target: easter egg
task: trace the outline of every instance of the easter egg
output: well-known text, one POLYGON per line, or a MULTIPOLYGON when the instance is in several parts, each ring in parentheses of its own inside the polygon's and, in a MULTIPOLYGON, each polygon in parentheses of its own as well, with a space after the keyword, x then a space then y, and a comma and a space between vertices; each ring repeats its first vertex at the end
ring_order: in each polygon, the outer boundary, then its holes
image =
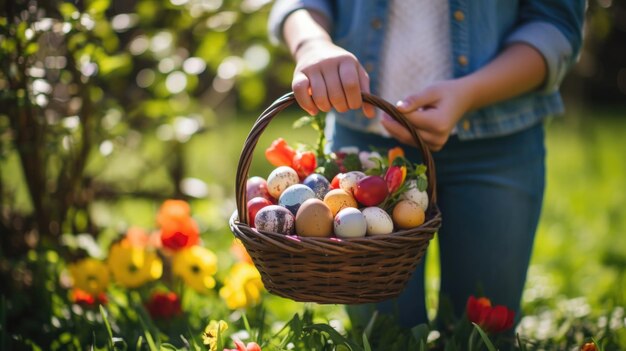
POLYGON ((394 226, 392 219, 386 211, 381 208, 377 207, 368 207, 362 210, 362 214, 364 215, 367 225, 367 235, 380 235, 389 234, 393 232, 394 226))
POLYGON ((262 197, 272 201, 272 197, 269 193, 267 187, 267 182, 263 177, 255 176, 248 179, 246 183, 246 189, 247 199, 249 200, 256 197, 262 197))
POLYGON ((313 190, 315 194, 316 198, 322 200, 326 194, 330 189, 330 183, 323 175, 314 173, 304 178, 303 184, 307 186, 313 190))
POLYGON ((359 180, 354 191, 354 198, 360 203, 366 206, 375 206, 383 202, 388 195, 388 189, 386 181, 382 177, 373 175, 374 176, 367 176, 359 180))
POLYGON ((290 167, 286 166, 280 166, 273 170, 270 174, 267 179, 267 186, 269 194, 276 199, 278 199, 284 190, 293 185, 299 183, 299 179, 298 175, 295 170, 290 167))
POLYGON ((290 211, 283 207, 278 205, 269 205, 259 210, 256 215, 254 220, 256 228, 259 230, 289 235, 287 234, 293 234, 295 227, 295 217, 290 211))
POLYGON ((279 198, 278 204, 288 209, 291 213, 295 215, 302 203, 311 198, 315 198, 315 194, 312 189, 305 185, 301 184, 296 184, 289 187, 283 191, 279 198))
POLYGON ((429 200, 428 195, 426 191, 420 191, 417 186, 417 180, 410 180, 408 183, 407 190, 402 194, 401 198, 412 201, 416 203, 425 211, 427 210, 429 204, 429 200))
POLYGON ((356 208, 359 206, 353 196, 344 190, 340 189, 333 189, 327 193, 323 200, 326 204, 331 210, 334 217, 341 210, 348 207, 356 208))
POLYGON ((408 200, 402 200, 394 206, 392 214, 393 221, 398 228, 403 229, 408 229, 416 227, 424 223, 425 218, 425 214, 422 208, 416 203, 412 201, 408 200))
POLYGON ((254 227, 255 225, 254 219, 259 210, 267 206, 272 205, 271 201, 263 197, 254 197, 247 202, 248 220, 251 227, 254 227))
POLYGON ((339 179, 339 184, 340 188, 346 191, 351 194, 353 194, 357 184, 359 180, 365 177, 365 173, 358 171, 353 171, 342 174, 339 179))
POLYGON ((346 238, 356 238, 365 236, 367 229, 367 224, 364 215, 358 209, 349 207, 350 208, 345 208, 338 212, 334 219, 334 232, 337 237, 346 238))
POLYGON ((334 189, 338 189, 340 188, 339 181, 342 176, 343 178, 343 173, 337 173, 339 174, 335 175, 331 182, 331 190, 334 189))
POLYGON ((333 231, 333 216, 331 211, 325 203, 317 198, 313 198, 305 201, 300 207, 296 215, 296 233, 301 236, 316 237, 328 237, 332 235, 333 231))

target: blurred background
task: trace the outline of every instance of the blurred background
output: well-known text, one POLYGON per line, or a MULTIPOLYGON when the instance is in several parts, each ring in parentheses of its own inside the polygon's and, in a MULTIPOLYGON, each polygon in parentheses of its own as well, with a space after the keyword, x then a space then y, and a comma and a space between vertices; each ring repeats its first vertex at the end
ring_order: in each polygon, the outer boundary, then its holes
MULTIPOLYGON (((286 50, 269 45, 265 28, 271 0, 130 0, 46 1, 1 0, 0 12, 0 294, 14 302, 4 317, 10 320, 26 310, 33 292, 41 287, 25 258, 31 250, 51 249, 69 261, 108 245, 131 226, 154 227, 154 214, 163 200, 173 198, 189 200, 206 242, 217 249, 228 247, 232 236, 226 222, 234 209, 234 176, 243 141, 261 110, 289 89, 293 65, 286 50)), ((560 313, 581 316, 606 313, 626 304, 626 156, 626 0, 589 0, 584 45, 579 61, 561 86, 567 106, 566 115, 551 121, 547 126, 548 178, 544 209, 524 300, 525 310, 538 316, 524 325, 529 334, 541 332, 540 324, 560 313)), ((295 107, 274 120, 261 139, 250 175, 267 176, 271 167, 260 154, 276 136, 283 136, 291 143, 312 143, 316 132, 305 128, 292 130, 291 124, 304 113, 295 107)), ((431 254, 428 262, 431 314, 436 303, 437 275, 436 254, 431 254)))

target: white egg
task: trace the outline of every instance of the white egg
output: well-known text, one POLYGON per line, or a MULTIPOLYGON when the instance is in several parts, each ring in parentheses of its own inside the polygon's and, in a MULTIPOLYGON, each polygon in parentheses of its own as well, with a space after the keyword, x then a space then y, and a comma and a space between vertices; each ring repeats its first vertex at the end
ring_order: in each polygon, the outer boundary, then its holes
POLYGON ((408 189, 402 194, 401 198, 412 201, 418 204, 422 208, 424 212, 426 212, 429 204, 429 200, 428 195, 426 191, 420 191, 417 187, 417 180, 410 180, 409 182, 408 189))
POLYGON ((350 207, 351 208, 345 208, 338 212, 334 219, 334 232, 337 237, 344 238, 356 238, 365 236, 367 231, 367 224, 364 215, 358 209, 350 207))
POLYGON ((394 227, 392 219, 390 215, 385 211, 381 208, 377 207, 368 207, 364 209, 363 208, 362 213, 365 218, 367 225, 367 235, 380 235, 389 234, 393 231, 394 227))
POLYGON ((280 166, 273 170, 270 174, 267 179, 267 186, 269 194, 276 199, 280 199, 279 198, 283 191, 292 185, 299 183, 299 179, 298 175, 296 171, 290 167, 286 166, 280 166))
POLYGON ((352 171, 340 175, 339 180, 339 184, 340 188, 344 190, 350 194, 354 194, 354 191, 359 180, 360 180, 366 176, 366 174, 362 172, 358 171, 352 171))

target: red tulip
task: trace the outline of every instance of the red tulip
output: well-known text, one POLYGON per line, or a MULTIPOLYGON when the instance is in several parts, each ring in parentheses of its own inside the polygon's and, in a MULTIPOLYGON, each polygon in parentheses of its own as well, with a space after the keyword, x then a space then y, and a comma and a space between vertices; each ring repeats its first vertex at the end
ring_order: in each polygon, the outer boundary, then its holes
POLYGON ((302 152, 298 151, 293 158, 292 167, 298 174, 301 179, 303 179, 314 172, 317 166, 317 162, 316 157, 314 152, 310 151, 306 151, 302 152))
POLYGON ((474 296, 470 296, 467 302, 466 311, 469 320, 478 325, 487 332, 492 333, 498 333, 509 329, 513 326, 514 316, 515 312, 502 305, 492 306, 490 300, 486 298, 475 298, 474 296))
POLYGON ((580 351, 597 351, 598 349, 595 343, 593 342, 588 342, 581 346, 581 347, 580 351))
POLYGON ((97 304, 104 305, 108 303, 108 299, 105 293, 101 293, 95 296, 85 291, 78 288, 74 288, 71 293, 71 300, 76 304, 80 305, 84 307, 93 307, 97 304))
POLYGON ((181 305, 179 297, 173 292, 154 292, 150 299, 146 304, 146 308, 153 319, 168 319, 176 316, 182 313, 181 305))
POLYGON ((282 166, 292 166, 293 159, 296 153, 295 150, 290 147, 284 139, 279 138, 272 142, 269 148, 266 149, 265 152, 266 159, 273 165, 277 167, 282 166))
POLYGON ((399 167, 401 166, 391 166, 387 171, 384 178, 387 184, 388 189, 389 193, 393 193, 401 187, 405 180, 407 171, 405 166, 399 167))
POLYGON ((246 345, 242 342, 238 340, 234 341, 236 347, 238 348, 234 349, 224 349, 224 351, 262 351, 260 346, 255 342, 251 342, 246 345))

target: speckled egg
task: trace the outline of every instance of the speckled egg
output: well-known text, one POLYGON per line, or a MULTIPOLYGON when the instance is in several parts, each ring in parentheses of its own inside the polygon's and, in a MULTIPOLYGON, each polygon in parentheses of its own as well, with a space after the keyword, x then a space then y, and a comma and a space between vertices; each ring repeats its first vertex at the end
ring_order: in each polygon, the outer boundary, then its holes
POLYGON ((301 184, 296 184, 289 187, 283 191, 279 198, 278 204, 288 209, 291 213, 295 215, 300 207, 306 200, 310 199, 315 198, 315 194, 312 189, 305 185, 301 184))
POLYGON ((359 207, 357 203, 353 196, 346 191, 341 189, 333 189, 327 193, 323 200, 326 204, 331 210, 334 217, 341 210, 348 207, 355 208, 359 207))
POLYGON ((365 236, 367 231, 367 224, 364 215, 357 208, 344 208, 334 217, 334 231, 336 236, 342 238, 356 238, 365 236))
POLYGON ((412 201, 408 200, 402 200, 394 206, 392 214, 393 221, 396 226, 401 229, 408 229, 416 227, 424 223, 425 219, 425 214, 422 208, 416 203, 412 201))
POLYGON ((295 225, 295 217, 290 211, 283 207, 278 205, 271 205, 262 208, 257 213, 254 220, 256 228, 259 230, 266 231, 288 235, 294 233, 295 225))
POLYGON ((365 173, 358 171, 352 171, 344 174, 339 178, 339 184, 340 188, 346 191, 352 195, 357 186, 358 181, 365 177, 366 175, 365 173))
POLYGON ((313 198, 305 201, 300 207, 296 215, 296 232, 298 235, 312 237, 330 237, 333 232, 333 216, 331 211, 325 203, 317 198, 313 198))
POLYGON ((247 180, 246 185, 246 192, 248 200, 252 199, 256 197, 262 197, 272 201, 272 197, 269 193, 267 187, 267 183, 265 179, 261 177, 257 176, 253 176, 247 180))
POLYGON ((426 191, 420 191, 417 187, 417 180, 410 180, 408 184, 407 190, 402 194, 401 198, 412 201, 416 203, 421 207, 424 212, 427 210, 429 203, 428 195, 426 191))
POLYGON ((273 170, 270 174, 267 179, 267 186, 269 194, 276 199, 278 199, 284 190, 293 185, 299 183, 299 179, 298 175, 296 171, 290 167, 286 166, 280 166, 273 170))
POLYGON ((313 190, 315 194, 316 198, 322 200, 326 194, 330 191, 331 186, 329 181, 323 175, 314 173, 304 179, 303 184, 307 186, 313 190))
POLYGON ((367 235, 380 235, 389 234, 393 232, 394 226, 392 219, 386 211, 381 208, 377 207, 368 207, 361 210, 365 218, 367 225, 367 235))

